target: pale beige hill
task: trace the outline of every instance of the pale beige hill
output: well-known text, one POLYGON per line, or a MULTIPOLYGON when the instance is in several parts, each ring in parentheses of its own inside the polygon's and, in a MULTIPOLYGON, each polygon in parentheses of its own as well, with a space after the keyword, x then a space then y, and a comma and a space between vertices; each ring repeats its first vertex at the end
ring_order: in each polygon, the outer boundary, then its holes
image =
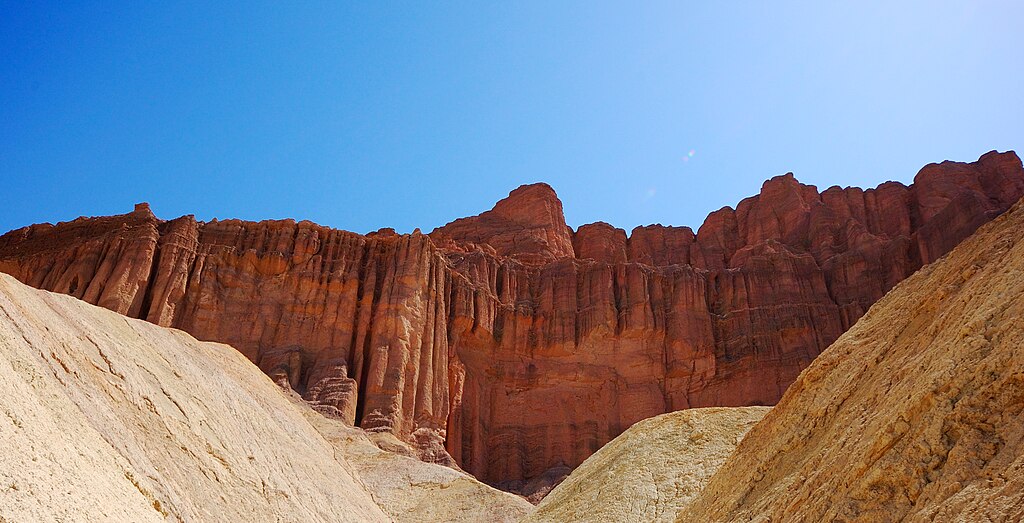
POLYGON ((757 521, 1024 521, 1024 314, 1024 208, 1021 203, 979 231, 944 258, 918 272, 895 288, 814 362, 788 390, 779 404, 751 431, 694 502, 680 513, 678 522, 757 521))
POLYGON ((768 412, 769 407, 740 407, 691 409, 657 416, 637 423, 600 449, 577 468, 540 503, 534 513, 524 519, 523 523, 604 521, 613 522, 649 522, 672 521, 679 509, 697 495, 717 469, 731 453, 747 431, 768 412))
POLYGON ((480 482, 468 474, 443 466, 424 462, 415 458, 416 450, 408 448, 405 455, 382 450, 377 445, 386 439, 386 449, 408 446, 389 433, 368 434, 360 429, 348 426, 337 420, 326 418, 309 408, 296 397, 296 401, 300 402, 310 422, 324 437, 338 448, 384 512, 400 523, 432 523, 455 522, 478 523, 514 523, 536 508, 523 498, 498 490, 480 482))
POLYGON ((264 375, 235 350, 225 345, 197 342, 187 334, 127 318, 71 298, 26 287, 7 275, 0 274, 0 394, 4 416, 0 417, 0 515, 10 521, 162 521, 166 518, 190 521, 272 521, 279 516, 288 521, 388 521, 334 450, 264 375))
POLYGON ((405 458, 376 449, 362 432, 352 429, 348 440, 333 442, 335 431, 318 432, 333 423, 292 400, 240 353, 227 345, 199 342, 185 333, 134 320, 65 296, 34 290, 0 273, 0 477, 0 521, 424 521, 441 513, 448 521, 477 521, 486 510, 520 515, 530 508, 524 500, 496 491, 450 469, 405 458), (442 507, 396 509, 391 499, 400 494, 411 498, 430 499, 442 507), (372 471, 375 486, 390 479, 393 484, 372 495, 357 474, 372 471), (473 511, 460 512, 466 501, 441 491, 447 488, 478 501, 473 511), (373 468, 363 462, 386 464, 373 468))

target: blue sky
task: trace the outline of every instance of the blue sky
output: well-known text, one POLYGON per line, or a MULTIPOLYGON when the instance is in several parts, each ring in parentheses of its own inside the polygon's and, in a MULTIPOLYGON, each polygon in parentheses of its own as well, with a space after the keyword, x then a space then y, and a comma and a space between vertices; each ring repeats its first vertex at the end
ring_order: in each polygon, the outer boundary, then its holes
POLYGON ((161 2, 45 4, 0 1, 0 232, 36 222, 127 212, 136 201, 150 201, 157 215, 258 219, 294 217, 363 233, 383 227, 429 230, 461 216, 480 213, 520 184, 546 180, 559 192, 570 226, 602 220, 627 229, 650 223, 698 226, 709 212, 757 192, 763 179, 792 170, 805 184, 873 186, 890 178, 908 183, 923 164, 944 159, 970 161, 989 150, 1024 149, 1024 2, 644 2, 410 3, 268 2, 170 4, 161 2))

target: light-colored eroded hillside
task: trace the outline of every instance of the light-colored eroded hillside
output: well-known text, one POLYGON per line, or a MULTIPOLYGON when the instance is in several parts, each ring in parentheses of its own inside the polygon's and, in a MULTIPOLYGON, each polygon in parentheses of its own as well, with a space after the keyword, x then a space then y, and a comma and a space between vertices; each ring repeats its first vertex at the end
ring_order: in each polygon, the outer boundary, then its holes
POLYGON ((295 396, 296 400, 312 425, 330 442, 338 448, 384 512, 400 523, 437 523, 441 522, 490 523, 515 523, 535 507, 521 497, 501 491, 480 482, 463 472, 444 466, 424 462, 416 458, 416 451, 387 432, 368 434, 360 429, 348 426, 338 420, 326 418, 308 407, 295 396), (400 450, 404 453, 381 450, 380 447, 400 450))
POLYGON ((525 519, 523 523, 557 523, 603 521, 649 523, 673 520, 678 510, 695 496, 730 454, 748 430, 769 411, 769 407, 740 407, 691 409, 657 416, 637 423, 592 455, 541 502, 536 511, 525 519))

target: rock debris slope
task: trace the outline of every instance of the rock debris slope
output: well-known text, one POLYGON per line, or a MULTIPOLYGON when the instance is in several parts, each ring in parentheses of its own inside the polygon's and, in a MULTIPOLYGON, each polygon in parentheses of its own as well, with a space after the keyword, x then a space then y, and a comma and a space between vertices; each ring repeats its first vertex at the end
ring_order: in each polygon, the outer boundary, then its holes
POLYGON ((768 521, 865 521, 872 522, 977 521, 1014 522, 1024 520, 1024 292, 1024 204, 1018 203, 1011 211, 987 225, 945 257, 902 282, 806 369, 778 403, 750 432, 696 500, 678 515, 681 522, 768 521))
POLYGON ((661 413, 694 407, 774 404, 802 369, 896 283, 943 254, 1024 195, 1024 170, 1016 154, 991 152, 972 163, 944 162, 923 167, 910 187, 893 181, 868 190, 833 187, 821 192, 787 174, 766 181, 759 194, 711 214, 695 234, 689 227, 638 226, 630 235, 603 222, 568 229, 556 193, 544 183, 518 188, 491 210, 424 234, 399 235, 387 229, 366 236, 290 220, 253 223, 236 220, 200 222, 189 216, 163 222, 142 204, 131 214, 25 227, 0 237, 0 269, 35 287, 72 295, 126 315, 185 330, 200 339, 228 343, 317 408, 363 428, 391 432, 431 461, 455 464, 487 482, 522 491, 579 463, 635 422, 661 413))
POLYGON ((658 416, 637 423, 588 458, 546 497, 523 523, 561 523, 603 521, 646 523, 673 521, 678 511, 697 495, 714 473, 732 452, 748 430, 768 412, 769 407, 692 408, 658 416))
POLYGON ((398 523, 438 523, 442 522, 489 523, 514 523, 533 510, 534 506, 522 498, 485 485, 465 473, 440 465, 419 461, 413 448, 403 448, 403 444, 387 433, 367 434, 360 429, 349 427, 337 420, 327 418, 303 405, 308 420, 329 441, 339 449, 379 506, 398 523), (383 451, 381 447, 400 452, 383 451))
POLYGON ((338 422, 324 418, 302 403, 290 402, 283 391, 231 346, 197 341, 188 334, 115 314, 67 296, 35 290, 0 272, 0 442, 0 521, 375 521, 481 521, 499 513, 511 522, 531 508, 525 501, 489 488, 454 470, 380 451, 356 428, 340 441, 317 430, 338 422), (396 509, 386 501, 398 495, 430 500, 438 506, 396 509), (465 511, 465 496, 474 498, 478 506, 465 511), (373 471, 369 482, 358 477, 373 471), (368 483, 379 489, 371 494, 368 483))

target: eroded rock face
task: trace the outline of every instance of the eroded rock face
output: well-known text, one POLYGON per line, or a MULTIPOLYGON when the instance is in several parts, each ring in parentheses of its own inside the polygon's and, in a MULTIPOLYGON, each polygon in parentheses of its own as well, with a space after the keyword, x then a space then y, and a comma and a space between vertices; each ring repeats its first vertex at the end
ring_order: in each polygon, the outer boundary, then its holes
POLYGON ((613 264, 627 262, 627 237, 624 230, 616 228, 604 222, 598 222, 581 226, 576 232, 573 237, 574 254, 579 258, 593 260, 613 264))
MULTIPOLYGON (((1022 521, 1024 510, 1024 319, 1024 203, 1019 203, 943 257, 898 285, 806 369, 778 403, 750 432, 697 498, 677 515, 680 522, 734 521, 1022 521)), ((929 198, 940 193, 945 202, 970 201, 962 195, 928 189, 929 198)), ((925 215, 938 216, 948 212, 931 210, 928 197, 919 205, 925 215)))
POLYGON ((189 216, 161 222, 145 207, 126 215, 20 228, 0 238, 0 269, 36 287, 67 293, 116 311, 235 346, 276 380, 292 387, 319 408, 370 430, 388 431, 415 445, 432 461, 444 461, 438 441, 462 468, 490 482, 527 481, 561 466, 573 467, 636 421, 669 411, 700 406, 772 405, 807 365, 896 283, 944 253, 1024 195, 1024 171, 1015 153, 992 153, 971 164, 948 162, 924 167, 910 188, 892 181, 870 190, 830 188, 821 193, 786 174, 765 182, 760 194, 711 214, 695 235, 688 227, 637 227, 630 237, 605 223, 583 226, 575 234, 566 226, 555 191, 543 184, 520 187, 485 214, 459 220, 427 234, 398 235, 387 229, 365 236, 294 221, 199 223, 189 216))
POLYGON ((548 184, 538 183, 519 187, 512 191, 508 197, 498 202, 493 209, 477 216, 459 219, 433 231, 430 235, 437 243, 450 250, 472 249, 482 247, 484 251, 503 257, 512 257, 526 262, 543 263, 557 258, 573 256, 572 230, 566 225, 561 203, 553 189, 548 184))

